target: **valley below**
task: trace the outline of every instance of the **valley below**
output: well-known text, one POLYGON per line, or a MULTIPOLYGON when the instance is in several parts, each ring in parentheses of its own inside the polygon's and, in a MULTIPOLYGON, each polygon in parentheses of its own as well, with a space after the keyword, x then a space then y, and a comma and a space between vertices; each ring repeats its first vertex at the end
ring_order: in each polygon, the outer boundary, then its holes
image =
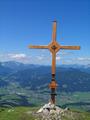
MULTIPOLYGON (((6 62, 0 63, 0 120, 12 120, 12 116, 18 116, 14 118, 16 119, 14 120, 32 120, 36 119, 30 114, 29 115, 25 113, 25 111, 29 111, 33 112, 37 111, 40 107, 49 102, 50 98, 50 91, 48 85, 50 83, 51 79, 51 70, 50 66, 29 65, 27 64, 19 63, 12 61, 8 62, 6 62), (23 117, 20 118, 21 113, 23 117), (10 111, 12 112, 7 112, 10 111)), ((58 66, 56 70, 56 80, 58 84, 56 100, 56 105, 64 109, 69 108, 71 112, 72 111, 79 117, 74 120, 89 120, 90 118, 90 69, 89 65, 87 66, 71 65, 69 65, 64 66, 58 66), (79 115, 80 115, 82 119, 80 119, 79 115)), ((62 118, 62 120, 68 120, 68 118, 62 118)), ((75 119, 70 119, 73 120, 75 119)))

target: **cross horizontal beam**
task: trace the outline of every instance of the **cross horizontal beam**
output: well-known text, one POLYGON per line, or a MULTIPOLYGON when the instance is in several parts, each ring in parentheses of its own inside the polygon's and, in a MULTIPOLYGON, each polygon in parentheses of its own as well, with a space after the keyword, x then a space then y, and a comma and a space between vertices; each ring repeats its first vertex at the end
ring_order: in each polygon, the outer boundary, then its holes
POLYGON ((54 44, 56 43, 56 42, 53 44, 52 42, 51 45, 38 45, 40 46, 36 45, 29 45, 29 48, 36 49, 49 49, 52 53, 55 52, 55 53, 59 51, 59 49, 65 49, 70 50, 68 49, 73 50, 80 50, 80 46, 62 46, 58 44, 57 46, 57 44, 54 44), (56 49, 55 51, 53 47, 54 46, 55 48, 55 46, 56 45, 56 49))
POLYGON ((60 49, 67 49, 76 50, 80 50, 80 46, 60 46, 60 49))
POLYGON ((40 49, 48 49, 48 46, 39 45, 41 46, 33 45, 29 45, 29 48, 40 49))

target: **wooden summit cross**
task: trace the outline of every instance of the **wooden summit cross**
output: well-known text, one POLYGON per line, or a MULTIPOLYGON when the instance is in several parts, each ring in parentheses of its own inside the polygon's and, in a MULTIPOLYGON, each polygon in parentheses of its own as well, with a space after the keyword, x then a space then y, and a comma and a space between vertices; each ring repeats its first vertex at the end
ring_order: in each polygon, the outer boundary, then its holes
POLYGON ((56 29, 57 25, 56 27, 56 21, 54 21, 53 24, 52 41, 49 45, 42 45, 38 46, 34 45, 36 46, 30 45, 29 48, 40 49, 49 49, 52 54, 52 79, 50 84, 49 85, 49 86, 51 90, 51 103, 54 104, 55 104, 55 99, 56 93, 55 93, 57 86, 57 84, 55 78, 56 64, 56 54, 60 49, 64 49, 79 50, 80 48, 80 46, 63 46, 58 43, 57 44, 56 37, 56 29))

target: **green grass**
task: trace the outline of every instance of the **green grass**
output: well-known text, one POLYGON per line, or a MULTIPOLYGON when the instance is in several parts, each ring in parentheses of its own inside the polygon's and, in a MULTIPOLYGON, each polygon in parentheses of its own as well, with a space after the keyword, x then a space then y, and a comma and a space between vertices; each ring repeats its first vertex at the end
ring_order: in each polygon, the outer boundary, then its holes
MULTIPOLYGON (((66 93, 65 92, 59 93, 58 91, 58 94, 56 98, 56 102, 58 106, 59 105, 63 107, 64 106, 71 108, 80 109, 86 111, 90 111, 90 92, 82 92, 66 93)), ((25 105, 21 103, 25 103, 25 99, 26 99, 26 103, 27 101, 29 106, 29 104, 31 105, 32 103, 32 106, 39 106, 44 104, 47 103, 50 98, 50 95, 48 94, 42 93, 44 94, 38 93, 38 94, 32 91, 28 91, 31 92, 22 96, 25 96, 26 97, 24 100, 23 97, 18 96, 20 95, 14 94, 6 94, 2 96, 0 96, 0 106, 7 106, 10 102, 11 104, 11 106, 20 105, 18 106, 23 106, 25 105), (4 102, 5 104, 2 103, 4 102)), ((2 93, 3 95, 3 92, 2 93)))
MULTIPOLYGON (((16 107, 14 108, 0 108, 0 120, 35 120, 35 116, 34 116, 29 112, 34 112, 38 110, 40 108, 36 107, 16 107)), ((83 112, 75 110, 71 110, 74 116, 74 118, 77 118, 74 120, 90 120, 90 113, 88 112, 83 112)), ((62 117, 62 120, 70 120, 70 115, 69 118, 67 114, 66 116, 62 117)))
MULTIPOLYGON (((90 113, 88 112, 84 112, 86 111, 90 111, 90 105, 82 105, 78 104, 72 105, 72 103, 77 103, 81 102, 86 103, 90 103, 90 92, 76 92, 72 93, 58 93, 57 100, 57 102, 56 100, 57 105, 64 106, 62 105, 67 105, 74 114, 75 117, 74 118, 76 117, 76 119, 74 120, 90 120, 90 113), (78 119, 77 118, 78 116, 78 119)), ((1 107, 0 110, 0 120, 35 120, 35 116, 32 116, 32 114, 26 114, 29 112, 33 112, 38 110, 40 108, 38 107, 17 107, 5 108, 1 107)), ((47 104, 48 98, 49 97, 51 97, 47 94, 42 94, 44 95, 40 94, 42 93, 38 94, 34 92, 30 91, 30 94, 26 94, 24 95, 28 96, 27 101, 30 103, 35 104, 35 106, 43 106, 46 102, 47 104)), ((4 101, 11 101, 11 103, 15 101, 17 103, 19 103, 19 101, 23 101, 23 99, 19 98, 21 97, 15 94, 8 94, 4 96, 1 96, 0 99, 1 104, 4 101)), ((69 118, 70 117, 65 116, 61 119, 64 120, 73 120, 69 118)), ((3 91, 2 92, 3 94, 3 91)))
POLYGON ((0 111, 0 120, 34 120, 35 119, 31 114, 27 114, 28 111, 34 111, 38 108, 35 108, 31 107, 33 108, 27 107, 16 107, 11 109, 7 108, 1 108, 0 111))
POLYGON ((65 105, 70 108, 80 109, 81 110, 86 111, 90 110, 90 105, 87 104, 88 102, 90 104, 90 92, 76 92, 72 93, 67 93, 69 94, 65 93, 61 93, 61 94, 57 96, 57 104, 61 106, 65 105), (80 104, 81 103, 83 104, 80 104))

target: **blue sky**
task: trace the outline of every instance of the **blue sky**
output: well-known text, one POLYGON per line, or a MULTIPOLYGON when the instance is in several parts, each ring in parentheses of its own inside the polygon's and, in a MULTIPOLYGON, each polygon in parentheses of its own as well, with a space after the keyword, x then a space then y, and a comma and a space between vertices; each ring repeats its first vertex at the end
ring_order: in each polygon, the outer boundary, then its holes
POLYGON ((52 22, 53 20, 57 20, 57 40, 60 44, 65 45, 80 45, 82 50, 78 51, 68 51, 70 50, 60 51, 57 55, 57 64, 77 64, 75 63, 82 64, 90 64, 90 37, 89 32, 90 34, 90 1, 88 0, 3 0, 1 1, 0 2, 0 61, 4 61, 13 60, 26 63, 43 64, 49 64, 51 63, 51 59, 49 51, 45 50, 31 50, 26 47, 30 44, 42 45, 46 45, 51 42, 52 32, 52 22))

